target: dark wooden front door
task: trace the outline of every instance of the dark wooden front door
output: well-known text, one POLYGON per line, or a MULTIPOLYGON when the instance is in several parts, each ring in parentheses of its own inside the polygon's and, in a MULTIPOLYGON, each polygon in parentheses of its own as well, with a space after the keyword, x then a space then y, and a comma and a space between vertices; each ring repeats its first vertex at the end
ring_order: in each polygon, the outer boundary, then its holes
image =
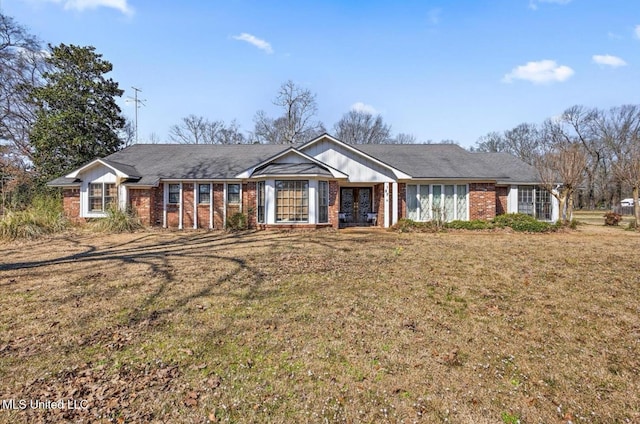
POLYGON ((341 215, 341 220, 346 224, 367 224, 367 215, 372 212, 372 188, 348 187, 342 187, 340 194, 340 201, 341 207, 340 211, 341 215))

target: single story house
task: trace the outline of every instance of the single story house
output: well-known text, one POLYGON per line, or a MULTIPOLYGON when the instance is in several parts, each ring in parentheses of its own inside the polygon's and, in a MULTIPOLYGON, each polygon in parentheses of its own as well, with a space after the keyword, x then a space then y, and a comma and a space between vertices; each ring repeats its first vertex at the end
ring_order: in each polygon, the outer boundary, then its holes
POLYGON ((558 202, 545 190, 541 189, 538 174, 533 167, 506 153, 472 153, 456 145, 430 144, 395 145, 348 145, 326 133, 302 145, 212 145, 140 144, 131 146, 104 158, 96 159, 66 175, 51 181, 48 185, 63 188, 65 214, 73 220, 104 217, 109 203, 116 202, 120 207, 133 209, 145 225, 179 229, 196 228, 222 229, 231 215, 243 213, 250 228, 312 228, 369 225, 389 227, 403 217, 418 221, 492 219, 498 214, 518 212, 532 215, 541 220, 558 220, 558 202))

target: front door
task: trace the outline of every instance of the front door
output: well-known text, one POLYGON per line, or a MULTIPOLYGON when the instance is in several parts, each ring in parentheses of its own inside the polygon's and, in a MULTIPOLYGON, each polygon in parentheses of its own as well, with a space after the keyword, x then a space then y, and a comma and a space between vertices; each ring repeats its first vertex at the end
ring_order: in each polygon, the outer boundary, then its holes
POLYGON ((372 212, 372 188, 347 187, 343 187, 340 192, 341 204, 340 214, 341 221, 346 224, 359 225, 367 223, 368 214, 372 212))

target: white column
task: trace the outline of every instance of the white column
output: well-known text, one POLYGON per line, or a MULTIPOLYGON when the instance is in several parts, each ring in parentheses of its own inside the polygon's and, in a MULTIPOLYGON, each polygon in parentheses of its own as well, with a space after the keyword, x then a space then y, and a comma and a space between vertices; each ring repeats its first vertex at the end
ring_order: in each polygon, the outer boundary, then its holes
POLYGON ((390 208, 389 201, 390 203, 389 196, 389 183, 385 181, 384 186, 384 227, 387 228, 390 226, 390 208))
POLYGON ((194 200, 194 215, 193 222, 194 220, 193 228, 196 229, 198 228, 198 199, 197 197, 198 191, 197 189, 198 185, 195 181, 194 184, 193 192, 194 200))
POLYGON ((163 228, 167 228, 167 212, 168 192, 168 185, 167 183, 163 183, 163 228))
POLYGON ((227 182, 225 182, 223 186, 223 218, 222 216, 223 222, 223 228, 226 228, 226 222, 227 202, 227 182))
POLYGON ((212 229, 214 228, 213 219, 213 207, 214 205, 213 200, 214 196, 213 189, 213 183, 209 184, 210 191, 209 189, 210 196, 210 200, 209 207, 210 205, 209 222, 209 228, 212 229))
POLYGON ((181 181, 179 184, 179 223, 178 227, 179 229, 183 229, 183 184, 181 181))
POLYGON ((397 224, 398 218, 398 183, 393 181, 392 186, 392 220, 391 225, 397 224))

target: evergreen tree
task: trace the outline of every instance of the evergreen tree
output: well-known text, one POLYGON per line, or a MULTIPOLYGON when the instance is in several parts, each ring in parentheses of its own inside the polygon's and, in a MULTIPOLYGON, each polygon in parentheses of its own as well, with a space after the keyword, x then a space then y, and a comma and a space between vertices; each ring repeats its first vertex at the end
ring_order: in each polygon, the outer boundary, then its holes
POLYGON ((57 47, 50 46, 51 53, 47 60, 53 70, 44 74, 45 85, 32 89, 32 99, 36 106, 36 121, 30 133, 31 142, 34 151, 33 162, 36 170, 41 178, 48 179, 59 176, 92 160, 115 152, 122 147, 122 142, 117 133, 125 126, 125 120, 114 98, 122 96, 123 92, 112 79, 106 79, 104 75, 112 70, 112 64, 102 59, 102 55, 95 53, 95 48, 61 44, 57 47))

